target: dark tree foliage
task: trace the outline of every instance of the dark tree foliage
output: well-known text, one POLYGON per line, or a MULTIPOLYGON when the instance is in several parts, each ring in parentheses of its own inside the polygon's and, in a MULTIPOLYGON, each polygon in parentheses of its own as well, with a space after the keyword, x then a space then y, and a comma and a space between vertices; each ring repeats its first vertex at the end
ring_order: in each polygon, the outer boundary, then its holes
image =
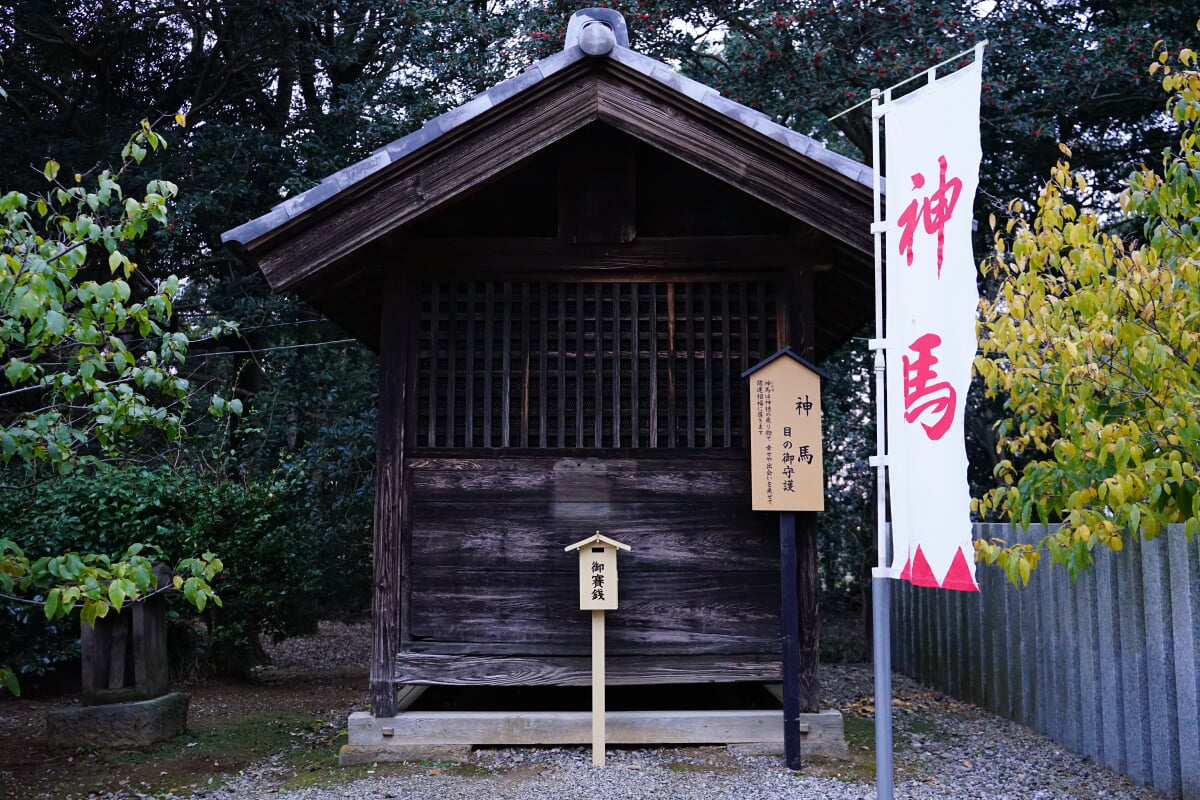
MULTIPOLYGON (((12 0, 0 10, 0 89, 0 169, 17 188, 39 182, 40 165, 52 154, 67 172, 90 172, 141 119, 160 120, 186 114, 187 127, 166 129, 171 149, 143 166, 143 173, 171 179, 181 187, 168 229, 140 241, 134 257, 150 278, 175 273, 188 279, 176 312, 179 325, 198 326, 215 317, 236 320, 241 332, 192 345, 189 377, 242 399, 249 411, 233 430, 197 421, 196 436, 176 463, 221 486, 272 480, 284 465, 300 466, 312 502, 289 510, 358 555, 360 585, 367 574, 374 395, 374 358, 345 337, 294 297, 270 295, 258 274, 246 270, 219 243, 220 232, 247 220, 561 47, 568 18, 581 4, 552 0, 103 0, 12 0)), ((1106 185, 1167 145, 1159 98, 1144 72, 1156 39, 1173 48, 1194 26, 1194 13, 1182 7, 1121 0, 1102 3, 1008 0, 982 5, 972 0, 804 0, 778 3, 636 0, 613 4, 626 15, 633 46, 850 155, 869 158, 869 117, 862 108, 830 124, 827 117, 986 38, 983 172, 977 218, 1014 197, 1030 197, 1064 141, 1100 176, 1092 185, 1106 185)), ((851 455, 862 449, 861 381, 864 353, 839 355, 839 395, 830 400, 836 510, 826 515, 827 584, 858 570, 872 537, 861 537, 873 477, 851 455)), ((237 560, 225 557, 230 581, 237 580, 237 560)), ((364 585, 340 587, 360 602, 364 585)))
MULTIPOLYGON (((27 492, 0 492, 0 511, 8 521, 5 535, 27 543, 26 553, 31 559, 71 552, 112 553, 134 540, 155 549, 165 563, 174 563, 193 551, 219 551, 233 566, 219 588, 222 605, 208 604, 200 620, 206 633, 200 644, 210 665, 222 671, 246 674, 265 659, 259 635, 279 638, 310 631, 316 620, 340 611, 355 613, 363 608, 347 605, 365 594, 369 539, 354 533, 364 522, 354 513, 347 522, 336 521, 330 511, 345 513, 345 502, 353 503, 358 486, 336 486, 339 477, 330 472, 354 473, 337 463, 337 453, 327 453, 331 472, 313 470, 323 459, 312 456, 307 463, 285 462, 269 475, 247 480, 201 480, 194 470, 124 464, 41 484, 27 492)), ((29 685, 75 654, 73 644, 78 628, 68 624, 44 625, 43 609, 17 605, 0 607, 0 635, 5 659, 29 685)), ((183 606, 180 597, 171 597, 174 639, 194 643, 195 615, 176 615, 183 606)), ((184 652, 185 661, 194 662, 195 655, 184 652)))
MULTIPOLYGON (((188 364, 193 382, 227 390, 245 401, 247 412, 233 431, 198 419, 188 448, 169 460, 218 494, 208 500, 217 519, 240 505, 256 508, 255 524, 213 524, 206 529, 236 531, 234 539, 212 545, 226 552, 233 603, 215 622, 213 645, 227 665, 242 670, 261 658, 255 635, 294 633, 296 620, 365 607, 369 566, 372 443, 374 424, 374 363, 370 354, 354 343, 322 344, 347 338, 292 297, 270 297, 258 274, 246 271, 219 244, 220 232, 268 209, 272 204, 422 123, 471 88, 466 79, 489 82, 503 78, 504 60, 479 51, 474 60, 494 72, 484 72, 433 51, 462 48, 460 23, 475 10, 466 4, 232 2, 68 3, 19 0, 0 11, 0 82, 9 100, 0 104, 0 162, 18 185, 43 180, 32 168, 52 152, 67 172, 87 172, 123 142, 113 139, 143 118, 157 120, 185 113, 187 125, 167 132, 172 145, 166 156, 150 160, 143 175, 169 176, 185 186, 166 231, 142 241, 133 257, 148 275, 184 274, 189 282, 177 309, 176 323, 194 328, 212 317, 239 321, 241 335, 194 342, 188 364), (269 561, 252 549, 264 541, 260 520, 290 516, 288 547, 275 534, 269 561), (290 570, 282 582, 260 572, 272 559, 306 565, 311 581, 290 570), (275 606, 245 600, 263 587, 284 590, 275 606), (289 490, 278 488, 285 473, 289 490)), ((184 481, 141 481, 126 477, 157 502, 175 503, 184 481)), ((70 520, 58 529, 63 545, 77 549, 95 542, 94 528, 79 522, 72 542, 70 520)), ((493 47, 491 31, 481 30, 472 41, 493 47)), ((115 489, 121 481, 108 478, 95 485, 115 489)), ((128 538, 134 531, 106 518, 128 538)))
POLYGON ((824 607, 850 611, 870 606, 865 601, 871 578, 871 570, 877 563, 875 512, 875 469, 869 466, 868 458, 876 452, 875 408, 872 395, 872 355, 867 346, 866 336, 851 339, 823 362, 822 367, 829 377, 822 382, 822 417, 826 479, 825 510, 818 518, 820 580, 824 607))
POLYGON ((865 161, 870 161, 870 122, 868 105, 829 123, 828 118, 870 97, 870 89, 890 87, 987 40, 982 101, 984 163, 981 180, 983 202, 1004 207, 1011 198, 1035 195, 1039 179, 1058 157, 1057 142, 1067 143, 1100 174, 1123 176, 1137 163, 1158 153, 1171 142, 1147 68, 1159 39, 1173 50, 1185 43, 1195 25, 1195 12, 1185 7, 1134 2, 1039 2, 1004 0, 985 5, 969 0, 864 0, 860 2, 787 2, 783 4, 713 3, 701 17, 711 26, 729 31, 723 40, 709 44, 685 42, 680 58, 688 70, 732 98, 768 113, 781 123, 819 137, 865 161))
MULTIPOLYGON (((560 48, 573 3, 391 0, 155 0, 146 3, 15 0, 0 11, 1 84, 9 97, 0 107, 0 167, 18 180, 37 181, 35 166, 50 152, 69 170, 85 171, 119 148, 121 134, 140 119, 187 114, 188 126, 174 132, 175 146, 151 168, 181 185, 182 194, 171 229, 147 245, 142 263, 185 273, 196 283, 197 307, 263 294, 255 276, 239 281, 239 268, 218 243, 219 233, 423 123, 426 119, 560 48)), ((868 113, 862 108, 830 124, 827 117, 867 97, 870 89, 894 84, 985 38, 990 41, 984 89, 984 196, 998 203, 1029 195, 1065 141, 1098 172, 1121 174, 1170 143, 1145 68, 1157 39, 1172 46, 1191 30, 1193 13, 1181 7, 1133 2, 1075 2, 887 0, 760 3, 640 0, 614 4, 626 14, 634 47, 672 62, 728 95, 863 158, 870 158, 868 113)), ((251 305, 244 321, 254 323, 265 309, 251 305)))

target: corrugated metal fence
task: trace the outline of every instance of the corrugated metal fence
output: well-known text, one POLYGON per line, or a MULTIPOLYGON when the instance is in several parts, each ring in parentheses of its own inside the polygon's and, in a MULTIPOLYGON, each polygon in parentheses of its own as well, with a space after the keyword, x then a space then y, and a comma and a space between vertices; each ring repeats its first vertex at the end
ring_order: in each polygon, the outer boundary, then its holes
MULTIPOLYGON (((999 570, 977 566, 981 588, 979 594, 917 588, 894 581, 893 660, 895 669, 930 686, 1032 727, 1078 752, 1172 796, 1200 800, 1200 540, 1186 541, 1181 524, 1151 542, 1128 541, 1123 553, 1099 552, 1092 572, 1072 583, 1065 569, 1040 567, 1026 589, 1012 588, 999 570)), ((995 536, 1011 541, 1034 541, 1044 534, 1038 525, 1026 533, 1001 525, 976 525, 976 536, 995 536)))

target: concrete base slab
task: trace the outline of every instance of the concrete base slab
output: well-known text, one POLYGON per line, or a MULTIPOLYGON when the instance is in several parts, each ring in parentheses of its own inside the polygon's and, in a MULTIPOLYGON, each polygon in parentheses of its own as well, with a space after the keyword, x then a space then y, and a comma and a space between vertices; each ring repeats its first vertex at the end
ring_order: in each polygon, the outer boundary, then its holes
POLYGON ((137 748, 146 747, 181 734, 185 731, 190 694, 174 692, 148 700, 59 709, 47 713, 47 744, 50 749, 71 749, 79 747, 137 748))
POLYGON ((461 762, 470 759, 472 748, 468 745, 415 745, 393 744, 379 746, 346 744, 340 748, 338 757, 339 765, 343 766, 387 762, 405 762, 436 761, 461 762))
MULTIPOLYGON (((365 712, 356 712, 349 717, 349 742, 339 757, 342 764, 382 760, 423 760, 443 758, 437 748, 483 746, 582 745, 591 743, 591 712, 406 712, 390 718, 376 718, 365 712)), ((606 714, 606 741, 612 745, 668 745, 724 744, 741 748, 740 752, 766 754, 783 753, 783 711, 625 711, 606 714)), ((837 757, 847 755, 841 712, 829 710, 800 716, 802 753, 837 757)))

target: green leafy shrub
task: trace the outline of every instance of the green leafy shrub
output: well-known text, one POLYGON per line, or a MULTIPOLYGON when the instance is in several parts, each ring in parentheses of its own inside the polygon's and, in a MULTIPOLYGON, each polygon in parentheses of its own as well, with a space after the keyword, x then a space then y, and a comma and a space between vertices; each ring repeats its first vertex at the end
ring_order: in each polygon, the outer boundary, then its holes
MULTIPOLYGON (((131 465, 98 468, 37 485, 31 489, 0 491, 0 515, 11 521, 6 535, 21 546, 30 558, 72 552, 118 553, 134 541, 159 549, 169 564, 196 552, 218 552, 227 566, 217 587, 224 605, 204 609, 199 632, 189 629, 194 623, 180 615, 182 599, 171 603, 176 632, 172 656, 222 672, 244 674, 267 660, 259 639, 265 635, 278 639, 306 631, 316 619, 365 606, 369 581, 369 526, 359 518, 330 524, 326 493, 309 471, 287 463, 265 478, 235 478, 221 472, 131 465)), ((67 664, 75 655, 76 625, 40 626, 19 609, 7 607, 0 615, 0 640, 5 641, 4 658, 20 676, 36 676, 67 664)))

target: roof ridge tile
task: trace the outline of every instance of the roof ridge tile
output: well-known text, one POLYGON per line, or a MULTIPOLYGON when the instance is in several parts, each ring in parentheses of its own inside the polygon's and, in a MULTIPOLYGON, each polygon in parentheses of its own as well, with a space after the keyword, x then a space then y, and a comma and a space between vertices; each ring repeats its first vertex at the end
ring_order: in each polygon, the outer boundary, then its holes
POLYGON ((854 181, 869 185, 872 173, 869 167, 826 148, 822 143, 780 124, 767 115, 724 96, 716 89, 678 72, 665 63, 629 48, 623 18, 614 19, 612 9, 584 9, 573 16, 574 42, 569 36, 564 49, 530 65, 519 74, 430 119, 419 129, 378 148, 367 157, 328 176, 312 188, 281 201, 267 213, 222 233, 221 241, 246 243, 270 232, 437 139, 444 134, 474 119, 583 59, 598 61, 607 57, 714 111, 764 135, 854 181), (617 43, 606 53, 589 57, 578 45, 578 32, 582 25, 577 18, 595 20, 614 28, 617 43), (598 16, 588 12, 605 12, 598 16))

